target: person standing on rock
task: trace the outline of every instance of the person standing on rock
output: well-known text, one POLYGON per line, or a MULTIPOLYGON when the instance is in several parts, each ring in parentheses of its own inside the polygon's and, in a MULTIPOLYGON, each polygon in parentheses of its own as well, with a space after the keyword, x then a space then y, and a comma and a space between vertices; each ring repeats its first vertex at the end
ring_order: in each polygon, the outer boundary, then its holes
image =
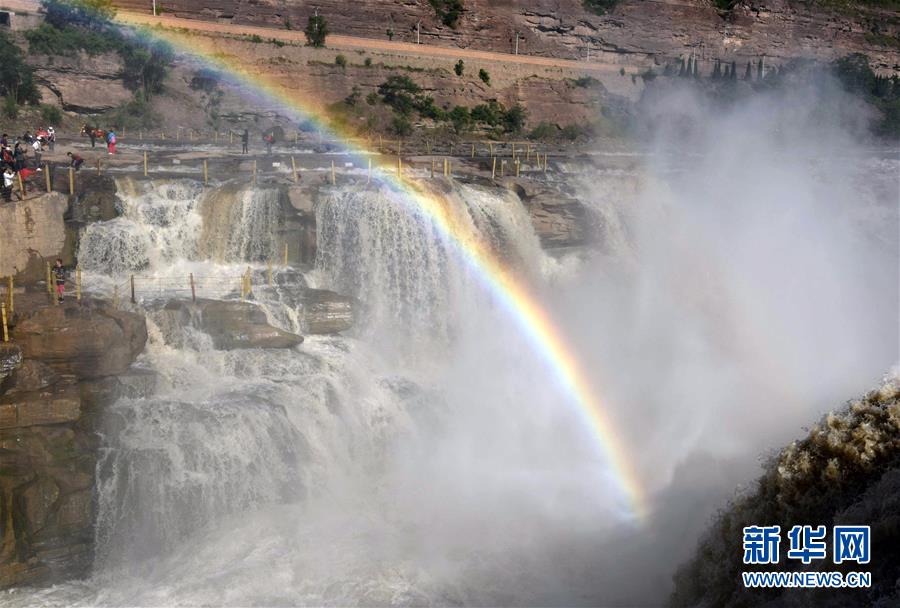
POLYGON ((48 141, 49 149, 51 153, 53 152, 55 147, 56 135, 54 127, 50 126, 48 129, 48 141))
POLYGON ((110 129, 107 134, 107 140, 108 154, 113 155, 116 151, 116 136, 114 130, 110 129))
POLYGON ((20 142, 16 142, 14 150, 14 154, 13 152, 15 166, 14 167, 15 171, 20 171, 24 168, 26 163, 25 152, 20 142))
POLYGON ((274 142, 274 135, 270 133, 263 137, 266 144, 267 150, 267 155, 272 155, 272 149, 274 142))
POLYGON ((242 154, 248 154, 249 136, 249 132, 246 128, 241 136, 242 144, 242 154))
POLYGON ((62 303, 64 299, 65 284, 66 276, 66 269, 63 267, 61 258, 57 258, 53 271, 53 276, 56 287, 56 294, 59 302, 62 303))
POLYGON ((6 202, 12 202, 12 197, 13 187, 15 180, 15 173, 11 166, 6 166, 3 172, 3 187, 2 191, 3 197, 6 202))
POLYGON ((34 153, 34 157, 36 165, 40 166, 42 155, 42 143, 40 138, 35 138, 32 144, 32 146, 34 153))

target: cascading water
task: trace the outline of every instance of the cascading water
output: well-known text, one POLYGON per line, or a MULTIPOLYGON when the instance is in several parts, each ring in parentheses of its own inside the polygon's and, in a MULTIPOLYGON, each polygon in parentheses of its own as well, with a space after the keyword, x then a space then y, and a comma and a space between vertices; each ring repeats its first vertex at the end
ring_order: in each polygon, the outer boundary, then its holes
MULTIPOLYGON (((567 426, 566 416, 547 412, 556 390, 540 379, 539 366, 515 330, 454 249, 387 188, 329 190, 318 205, 318 256, 309 283, 359 297, 366 304, 358 337, 310 338, 295 350, 215 351, 208 337, 189 327, 173 328, 157 306, 149 307, 150 342, 138 365, 156 376, 153 395, 119 400, 106 414, 98 476, 97 558, 94 578, 82 586, 47 592, 47 603, 122 604, 220 603, 233 604, 484 602, 533 598, 538 582, 517 589, 490 581, 491 572, 508 578, 535 567, 529 555, 542 524, 558 529, 566 523, 529 497, 581 491, 582 475, 602 469, 583 436, 562 450, 583 464, 573 469, 555 446, 567 426), (528 514, 502 524, 504 508, 516 500, 528 514), (490 478, 505 470, 516 482, 492 489, 490 478), (496 565, 473 573, 469 551, 496 565), (562 426, 536 440, 539 430, 547 424, 562 426), (490 362, 489 370, 470 367, 477 360, 490 362), (442 356, 468 364, 446 366, 442 356), (474 534, 486 540, 468 549, 474 534), (473 488, 485 486, 482 496, 472 496, 473 488), (397 367, 398 353, 409 363, 397 367)), ((131 272, 225 275, 275 254, 276 194, 226 186, 206 193, 193 182, 120 183, 125 212, 121 218, 85 229, 78 258, 95 285, 104 274, 119 282, 131 272)), ((537 282, 557 264, 542 253, 526 212, 514 196, 456 184, 446 197, 459 224, 537 282)), ((260 291, 270 321, 289 330, 298 330, 289 286, 260 291)), ((602 511, 609 482, 601 477, 586 502, 602 511)))

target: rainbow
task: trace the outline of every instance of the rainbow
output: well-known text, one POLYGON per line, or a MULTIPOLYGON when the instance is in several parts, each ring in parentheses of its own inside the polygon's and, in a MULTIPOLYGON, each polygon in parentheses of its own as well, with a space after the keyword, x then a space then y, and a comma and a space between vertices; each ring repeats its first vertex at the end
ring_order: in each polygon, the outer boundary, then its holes
POLYGON ((164 41, 185 55, 222 72, 240 87, 246 87, 298 117, 315 125, 324 132, 347 144, 349 153, 359 157, 366 156, 381 165, 381 171, 372 171, 373 178, 397 192, 402 202, 428 219, 442 237, 457 251, 461 258, 483 285, 509 313, 573 401, 601 449, 635 522, 643 522, 648 514, 648 507, 639 478, 630 463, 629 455, 585 371, 560 331, 524 282, 507 269, 489 248, 469 232, 456 225, 443 201, 410 180, 402 179, 375 154, 360 146, 353 147, 350 135, 340 133, 313 104, 296 99, 281 87, 258 74, 251 73, 234 62, 230 63, 212 48, 212 44, 207 36, 190 36, 186 32, 157 26, 140 28, 142 32, 155 39, 164 41))

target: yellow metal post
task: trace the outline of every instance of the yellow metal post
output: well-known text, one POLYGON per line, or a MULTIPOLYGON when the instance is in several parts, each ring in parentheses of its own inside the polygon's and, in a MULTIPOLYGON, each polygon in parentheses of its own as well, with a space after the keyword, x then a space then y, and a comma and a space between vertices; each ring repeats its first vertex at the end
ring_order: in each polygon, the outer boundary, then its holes
POLYGON ((99 176, 101 173, 101 160, 99 157, 97 160, 97 175, 99 176))
POLYGON ((75 193, 74 176, 74 168, 70 167, 69 170, 69 189, 70 195, 74 195, 75 193))
POLYGON ((494 153, 493 142, 489 142, 489 146, 490 156, 493 157, 494 157, 494 153))
POLYGON ((139 140, 143 141, 143 134, 142 130, 139 130, 139 140))
POLYGON ((512 151, 511 156, 514 161, 516 157, 516 147, 515 142, 511 142, 511 147, 512 151))
POLYGON ((475 158, 475 145, 474 142, 471 146, 471 158, 475 158))
POLYGON ((208 185, 208 163, 207 159, 203 159, 203 175, 204 185, 208 185))
POLYGON ((492 157, 492 179, 496 179, 496 157, 492 157))
POLYGON ((518 178, 520 174, 520 159, 517 158, 515 161, 515 176, 518 178))
POLYGON ((76 267, 76 300, 80 301, 81 299, 82 273, 80 267, 76 267))
POLYGON ((7 323, 7 311, 5 303, 0 303, 0 317, 2 317, 2 338, 3 342, 9 342, 8 328, 7 323))
POLYGON ((46 273, 47 287, 47 291, 49 295, 53 295, 52 275, 51 270, 51 266, 49 262, 46 262, 46 273))
POLYGON ((51 192, 51 180, 49 168, 49 164, 45 162, 44 167, 45 180, 46 186, 46 190, 48 193, 51 192))
POLYGON ((435 175, 435 160, 433 157, 431 160, 431 178, 433 179, 435 175))
POLYGON ((336 183, 335 164, 333 160, 331 162, 331 179, 332 185, 336 185, 336 183))
POLYGON ((292 173, 293 180, 296 184, 299 181, 296 163, 295 159, 292 155, 291 157, 292 173))
POLYGON ((252 168, 252 183, 254 186, 257 182, 257 162, 254 158, 252 168))
POLYGON ((288 266, 288 261, 289 247, 288 243, 284 243, 283 260, 283 264, 284 266, 288 266))
POLYGON ((398 179, 402 179, 402 158, 398 156, 397 163, 397 173, 398 179))
POLYGON ((15 309, 14 302, 14 278, 11 274, 8 278, 7 293, 7 306, 10 314, 13 314, 15 309))
POLYGON ((23 180, 20 171, 16 173, 20 194, 21 200, 25 200, 26 194, 23 180))
POLYGON ((148 152, 144 151, 143 157, 143 161, 144 175, 146 178, 148 175, 148 152))

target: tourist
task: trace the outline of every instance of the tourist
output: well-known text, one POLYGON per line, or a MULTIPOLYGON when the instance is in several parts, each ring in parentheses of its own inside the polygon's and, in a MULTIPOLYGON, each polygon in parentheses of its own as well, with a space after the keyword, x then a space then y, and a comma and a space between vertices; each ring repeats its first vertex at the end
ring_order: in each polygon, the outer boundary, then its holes
POLYGON ((11 149, 8 144, 3 146, 2 151, 0 151, 0 159, 4 165, 15 171, 15 161, 13 153, 11 149))
POLYGON ((266 144, 267 150, 267 154, 270 155, 272 154, 272 149, 274 141, 274 135, 271 133, 264 135, 264 140, 266 144))
POLYGON ((57 257, 53 272, 56 288, 56 292, 59 302, 62 303, 64 298, 64 294, 66 275, 66 271, 62 264, 62 260, 57 257))
POLYGON ((247 154, 249 147, 249 132, 246 128, 241 136, 242 142, 242 154, 247 154))
POLYGON ((20 171, 24 168, 26 164, 26 160, 25 151, 20 142, 16 142, 13 154, 14 158, 14 168, 16 172, 20 171))
POLYGON ((3 197, 6 202, 12 202, 12 193, 16 174, 11 167, 7 165, 3 172, 3 176, 2 193, 3 197))
POLYGON ((116 136, 114 130, 110 129, 107 134, 106 138, 108 150, 108 154, 113 155, 116 151, 116 136))
POLYGON ((70 159, 70 166, 77 172, 83 164, 85 160, 81 156, 72 152, 68 152, 67 155, 70 159))
POLYGON ((48 129, 48 139, 47 137, 49 149, 51 153, 54 151, 56 138, 54 127, 50 126, 48 129))
POLYGON ((9 145, 8 138, 8 134, 4 133, 3 133, 1 138, 0 139, 0 147, 5 148, 9 145))
POLYGON ((35 163, 40 166, 42 155, 42 142, 40 138, 35 138, 32 144, 32 146, 34 153, 35 163))

